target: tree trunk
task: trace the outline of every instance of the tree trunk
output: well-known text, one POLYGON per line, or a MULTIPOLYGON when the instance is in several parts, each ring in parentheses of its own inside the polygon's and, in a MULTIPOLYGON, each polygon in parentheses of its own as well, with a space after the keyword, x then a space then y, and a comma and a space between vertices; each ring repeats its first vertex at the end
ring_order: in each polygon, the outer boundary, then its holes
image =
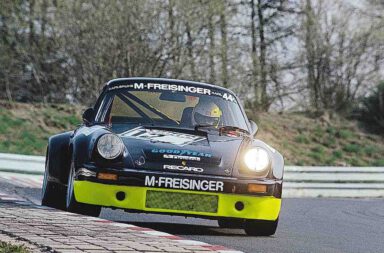
POLYGON ((216 74, 215 73, 215 63, 214 59, 215 55, 215 35, 214 16, 212 4, 210 4, 209 18, 208 23, 208 34, 210 42, 209 51, 209 70, 210 68, 209 81, 210 83, 214 83, 216 74))
POLYGON ((252 66, 252 79, 255 93, 254 104, 254 105, 258 111, 260 103, 261 102, 259 81, 257 77, 259 72, 258 69, 259 64, 258 59, 257 51, 256 24, 255 26, 256 18, 256 10, 255 1, 251 0, 250 4, 251 10, 251 39, 252 47, 251 45, 252 66))
POLYGON ((315 39, 313 34, 316 33, 315 28, 314 22, 315 22, 314 18, 314 14, 311 3, 311 0, 306 0, 305 13, 306 22, 305 23, 305 46, 307 62, 306 66, 307 70, 307 85, 309 89, 310 93, 311 104, 316 111, 320 110, 319 99, 319 95, 318 86, 316 80, 315 62, 316 60, 315 43, 315 39))
POLYGON ((30 46, 32 46, 34 42, 34 16, 35 0, 29 0, 29 21, 28 19, 29 27, 29 40, 30 46))
POLYGON ((259 27, 258 25, 259 42, 260 58, 259 56, 260 68, 260 85, 259 83, 260 91, 260 101, 262 109, 263 110, 267 110, 269 106, 268 107, 267 86, 267 76, 266 55, 266 47, 264 27, 264 16, 263 11, 262 0, 258 0, 257 9, 258 15, 258 19, 259 27))
POLYGON ((193 53, 193 40, 191 32, 191 28, 188 22, 186 24, 187 43, 187 48, 189 60, 190 66, 191 75, 192 79, 196 79, 196 74, 195 63, 193 53))
POLYGON ((221 58, 222 66, 221 64, 222 80, 222 85, 227 88, 228 88, 228 53, 227 34, 227 30, 226 13, 225 2, 221 3, 220 22, 221 43, 221 58))

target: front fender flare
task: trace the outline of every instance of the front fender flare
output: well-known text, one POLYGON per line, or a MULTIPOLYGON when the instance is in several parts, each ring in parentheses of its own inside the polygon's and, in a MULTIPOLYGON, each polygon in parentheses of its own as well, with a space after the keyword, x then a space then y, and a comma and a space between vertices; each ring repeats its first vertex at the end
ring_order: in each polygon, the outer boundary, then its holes
POLYGON ((52 182, 58 183, 64 185, 67 183, 67 179, 69 170, 71 156, 69 148, 70 141, 74 131, 69 131, 59 134, 55 135, 49 138, 48 143, 46 160, 47 158, 49 161, 47 170, 48 176, 48 180, 52 182))

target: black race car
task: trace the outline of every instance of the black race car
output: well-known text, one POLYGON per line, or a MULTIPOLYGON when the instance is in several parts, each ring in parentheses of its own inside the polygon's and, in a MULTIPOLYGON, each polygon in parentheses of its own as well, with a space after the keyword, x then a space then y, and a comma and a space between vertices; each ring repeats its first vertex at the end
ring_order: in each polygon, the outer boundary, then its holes
POLYGON ((76 213, 98 216, 102 207, 119 208, 132 212, 144 212, 210 218, 218 220, 220 227, 243 227, 248 235, 271 235, 275 233, 280 212, 284 161, 282 155, 265 143, 254 138, 258 128, 255 123, 248 120, 243 109, 234 93, 229 90, 209 84, 179 80, 152 78, 122 78, 109 81, 104 87, 100 96, 93 107, 86 110, 83 115, 84 124, 73 131, 63 133, 50 137, 46 157, 46 167, 42 192, 42 204, 76 213))

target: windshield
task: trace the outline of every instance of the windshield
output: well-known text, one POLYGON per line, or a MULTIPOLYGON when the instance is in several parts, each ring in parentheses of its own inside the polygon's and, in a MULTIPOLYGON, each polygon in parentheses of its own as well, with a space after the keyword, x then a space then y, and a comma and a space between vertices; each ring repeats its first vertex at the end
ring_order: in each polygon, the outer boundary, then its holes
POLYGON ((246 120, 234 96, 219 89, 216 89, 176 84, 168 84, 136 83, 134 84, 122 85, 109 88, 99 108, 96 118, 96 122, 109 124, 115 132, 124 131, 142 125, 148 125, 162 127, 187 128, 193 129, 197 126, 210 126, 213 128, 219 128, 225 126, 231 126, 240 128, 248 131, 246 120))

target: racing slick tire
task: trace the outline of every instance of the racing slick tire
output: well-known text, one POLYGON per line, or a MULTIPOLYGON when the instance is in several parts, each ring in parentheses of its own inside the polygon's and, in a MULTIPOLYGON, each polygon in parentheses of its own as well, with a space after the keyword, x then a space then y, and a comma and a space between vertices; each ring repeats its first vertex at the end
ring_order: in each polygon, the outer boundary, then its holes
POLYGON ((58 184, 53 182, 48 181, 50 163, 49 162, 49 149, 47 149, 46 159, 45 164, 45 170, 42 188, 42 196, 41 205, 50 207, 58 209, 65 210, 65 195, 66 189, 58 184))
POLYGON ((86 215, 91 216, 97 217, 99 216, 101 211, 101 207, 96 205, 93 205, 82 203, 77 202, 74 195, 74 183, 75 173, 74 158, 72 157, 69 174, 68 179, 67 189, 65 201, 66 203, 66 210, 70 212, 86 215))
POLYGON ((245 222, 244 229, 247 235, 252 236, 270 236, 274 234, 275 234, 277 227, 278 223, 278 219, 274 221, 260 220, 246 220, 245 222))
POLYGON ((220 228, 243 228, 244 226, 244 219, 228 218, 219 218, 218 220, 218 224, 220 228))

